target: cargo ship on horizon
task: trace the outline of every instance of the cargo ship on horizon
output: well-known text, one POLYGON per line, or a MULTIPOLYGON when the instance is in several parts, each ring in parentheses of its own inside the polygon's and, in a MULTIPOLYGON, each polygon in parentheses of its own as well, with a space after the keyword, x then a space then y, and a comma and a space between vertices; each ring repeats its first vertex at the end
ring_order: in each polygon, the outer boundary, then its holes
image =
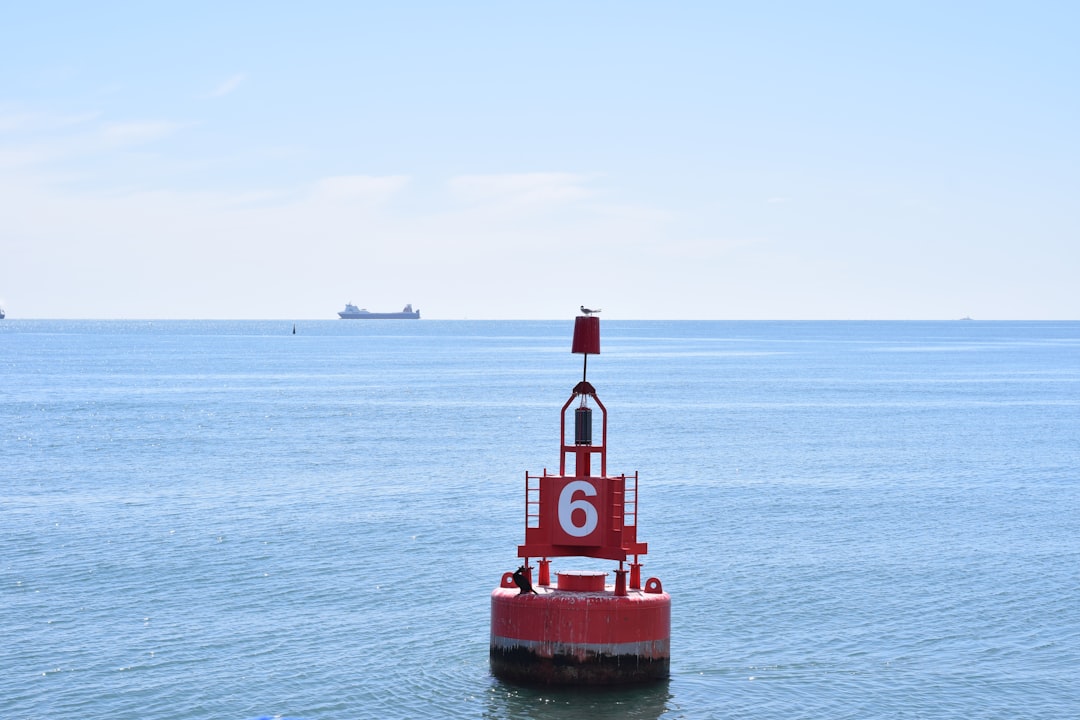
POLYGON ((385 313, 371 312, 366 309, 359 308, 351 303, 347 303, 344 310, 337 313, 341 319, 420 319, 420 311, 412 308, 411 304, 407 304, 402 311, 385 313))

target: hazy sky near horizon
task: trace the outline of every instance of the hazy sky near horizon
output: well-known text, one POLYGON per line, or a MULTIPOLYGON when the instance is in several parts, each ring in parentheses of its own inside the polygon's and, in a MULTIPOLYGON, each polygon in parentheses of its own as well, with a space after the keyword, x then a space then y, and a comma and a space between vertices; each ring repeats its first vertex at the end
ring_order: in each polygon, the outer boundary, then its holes
POLYGON ((381 312, 412 303, 428 318, 570 318, 580 304, 603 308, 608 319, 1080 319, 1080 3, 916 2, 893 3, 551 2, 73 3, 0 1, 0 303, 13 318, 334 318, 346 301, 381 312))

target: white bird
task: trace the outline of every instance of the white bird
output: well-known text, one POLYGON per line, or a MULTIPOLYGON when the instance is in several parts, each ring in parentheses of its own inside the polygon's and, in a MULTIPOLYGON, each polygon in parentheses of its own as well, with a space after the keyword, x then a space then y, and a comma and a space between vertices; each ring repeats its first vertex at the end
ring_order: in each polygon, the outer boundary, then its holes
POLYGON ((601 309, 592 309, 586 308, 583 304, 580 308, 581 313, 586 316, 601 312, 601 309))

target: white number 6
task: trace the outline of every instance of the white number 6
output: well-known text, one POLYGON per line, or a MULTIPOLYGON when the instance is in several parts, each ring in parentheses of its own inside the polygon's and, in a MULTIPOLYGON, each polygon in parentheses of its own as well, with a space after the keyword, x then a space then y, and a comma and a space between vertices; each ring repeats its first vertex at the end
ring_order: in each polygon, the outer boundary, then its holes
POLYGON ((574 500, 573 496, 580 491, 587 497, 597 496, 597 490, 591 483, 581 480, 576 480, 565 485, 559 496, 558 509, 559 522, 563 530, 569 535, 577 538, 588 536, 596 529, 598 522, 598 514, 595 506, 589 501, 583 498, 574 500), (576 509, 584 512, 584 522, 580 525, 573 523, 573 514, 576 509))

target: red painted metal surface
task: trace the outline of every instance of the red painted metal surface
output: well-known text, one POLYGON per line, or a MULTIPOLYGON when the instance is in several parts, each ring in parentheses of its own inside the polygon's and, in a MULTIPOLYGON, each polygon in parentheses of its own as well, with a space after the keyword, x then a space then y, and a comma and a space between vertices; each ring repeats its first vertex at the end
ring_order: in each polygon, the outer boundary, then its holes
POLYGON ((600 354, 600 331, 599 318, 594 316, 580 316, 575 319, 572 347, 572 353, 579 354, 600 354))
POLYGON ((645 682, 668 677, 670 653, 670 597, 665 593, 655 595, 633 590, 623 597, 615 596, 611 585, 600 592, 567 592, 542 588, 539 595, 520 594, 515 590, 498 588, 491 595, 491 635, 490 652, 492 668, 497 676, 522 682, 569 684, 615 684, 645 682))
POLYGON ((615 596, 609 584, 603 591, 593 592, 565 591, 538 587, 538 594, 520 594, 517 589, 497 588, 492 593, 492 635, 508 639, 571 645, 580 644, 595 645, 666 641, 670 639, 670 597, 667 593, 653 594, 633 590, 623 597, 615 596))
POLYGON ((590 592, 602 592, 605 588, 606 573, 600 572, 575 571, 557 573, 557 589, 561 591, 590 592))

